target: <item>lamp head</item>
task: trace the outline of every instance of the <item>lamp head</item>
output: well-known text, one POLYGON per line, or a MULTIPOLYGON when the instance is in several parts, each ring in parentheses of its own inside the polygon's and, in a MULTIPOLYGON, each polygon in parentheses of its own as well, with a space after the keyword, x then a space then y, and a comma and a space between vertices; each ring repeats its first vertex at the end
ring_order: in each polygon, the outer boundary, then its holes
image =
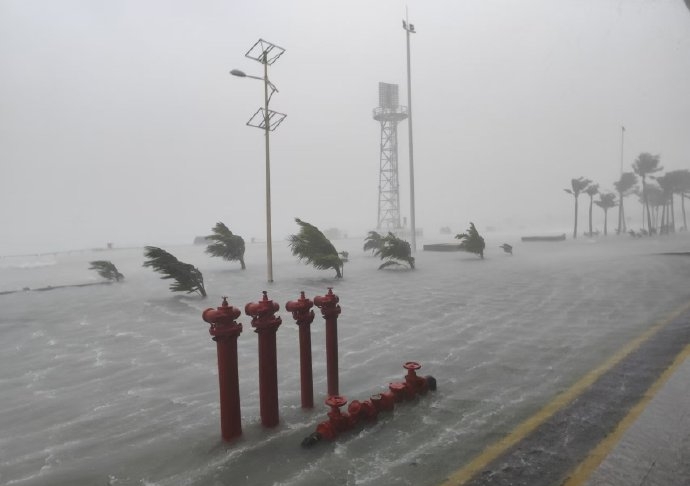
POLYGON ((238 69, 234 69, 230 71, 230 74, 239 77, 244 77, 248 76, 242 71, 238 69))

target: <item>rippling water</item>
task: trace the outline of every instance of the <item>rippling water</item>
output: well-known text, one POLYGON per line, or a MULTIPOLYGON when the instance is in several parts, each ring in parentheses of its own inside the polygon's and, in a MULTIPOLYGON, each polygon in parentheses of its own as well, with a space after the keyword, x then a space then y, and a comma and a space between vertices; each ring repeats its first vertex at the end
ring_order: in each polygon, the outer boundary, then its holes
POLYGON ((377 271, 378 260, 362 252, 360 239, 335 242, 338 249, 351 252, 343 280, 296 262, 283 244, 274 244, 274 284, 265 283, 265 245, 248 244, 247 269, 204 255, 203 247, 187 246, 166 248, 182 260, 196 265, 204 274, 209 298, 170 294, 167 281, 143 266, 143 249, 74 252, 50 255, 0 258, 0 291, 20 290, 0 298, 0 484, 13 485, 186 485, 341 485, 434 484, 514 426, 677 305, 687 301, 690 258, 655 254, 665 250, 688 250, 690 239, 679 236, 662 240, 618 239, 521 244, 514 238, 515 256, 504 255, 490 237, 486 260, 464 253, 417 252, 417 270, 377 271), (325 363, 323 319, 317 315, 312 330, 316 409, 307 412, 300 409, 298 333, 284 302, 298 298, 301 289, 311 298, 323 294, 332 285, 342 308, 338 326, 340 354, 340 392, 351 399, 365 399, 403 376, 402 362, 414 360, 438 380, 439 390, 380 418, 376 424, 306 451, 298 445, 325 416, 325 363), (274 430, 263 430, 259 421, 257 340, 245 315, 239 320, 245 327, 238 344, 244 437, 228 445, 220 441, 216 351, 200 312, 219 305, 224 294, 237 308, 260 299, 262 289, 281 305, 282 326, 277 333, 281 424, 274 430), (22 290, 100 282, 87 263, 97 259, 110 259, 127 278, 120 284, 57 288, 44 292, 22 290))

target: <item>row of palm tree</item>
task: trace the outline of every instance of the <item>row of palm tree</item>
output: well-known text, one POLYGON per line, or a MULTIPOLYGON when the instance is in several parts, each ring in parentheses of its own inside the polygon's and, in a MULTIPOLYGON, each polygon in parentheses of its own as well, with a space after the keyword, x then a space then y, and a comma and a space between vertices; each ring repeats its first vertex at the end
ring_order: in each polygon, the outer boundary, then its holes
POLYGON ((571 179, 571 187, 563 190, 574 196, 574 212, 575 216, 573 238, 577 239, 578 229, 578 202, 580 194, 585 193, 590 197, 589 214, 589 236, 593 235, 592 220, 592 210, 594 203, 602 208, 605 216, 604 227, 604 235, 607 235, 608 210, 619 205, 617 234, 622 234, 626 232, 624 201, 626 197, 634 194, 638 194, 643 210, 643 231, 646 223, 646 234, 653 234, 657 232, 657 225, 652 222, 652 207, 657 216, 661 207, 661 220, 659 224, 659 233, 675 232, 674 203, 674 195, 680 195, 683 218, 683 230, 687 232, 687 221, 685 207, 685 198, 690 196, 690 171, 686 169, 670 171, 663 175, 654 176, 664 168, 660 164, 660 156, 644 152, 639 155, 632 164, 632 171, 622 173, 618 181, 613 183, 617 196, 612 192, 600 192, 599 185, 584 177, 571 179), (638 176, 642 183, 641 191, 637 186, 638 176), (599 200, 594 200, 595 195, 599 195, 599 200))

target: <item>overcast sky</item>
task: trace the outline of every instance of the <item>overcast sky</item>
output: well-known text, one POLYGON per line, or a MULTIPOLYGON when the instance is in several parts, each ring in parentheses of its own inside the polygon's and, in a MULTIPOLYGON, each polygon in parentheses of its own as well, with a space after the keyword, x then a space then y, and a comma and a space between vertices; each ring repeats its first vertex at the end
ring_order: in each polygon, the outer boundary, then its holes
MULTIPOLYGON (((639 152, 659 153, 665 170, 690 168, 690 13, 681 0, 351 0, 347 2, 265 0, 0 0, 0 255, 97 247, 189 243, 221 220, 246 239, 265 239, 264 132, 244 124, 263 102, 263 83, 228 75, 231 68, 262 76, 262 65, 243 56, 260 37, 287 49, 268 74, 280 91, 272 97, 271 108, 289 115, 271 137, 273 228, 275 241, 297 231, 294 216, 323 228, 337 227, 355 237, 375 228, 377 220, 380 126, 372 117, 380 81, 400 84, 401 103, 406 104, 405 6, 417 31, 412 37, 412 87, 417 228, 423 228, 426 242, 436 238, 442 225, 461 232, 473 221, 481 228, 527 233, 572 226, 572 197, 562 191, 574 177, 587 176, 609 191, 620 174, 622 124, 625 128, 624 161, 626 171, 639 152)), ((409 176, 406 121, 399 125, 401 214, 409 218, 409 176)))

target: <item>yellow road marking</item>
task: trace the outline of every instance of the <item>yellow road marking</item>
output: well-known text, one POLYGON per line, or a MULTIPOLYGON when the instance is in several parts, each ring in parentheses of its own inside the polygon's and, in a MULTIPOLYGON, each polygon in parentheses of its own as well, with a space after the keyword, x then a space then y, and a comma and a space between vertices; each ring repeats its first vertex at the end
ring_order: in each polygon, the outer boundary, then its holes
POLYGON ((681 353, 677 355, 671 366, 661 374, 641 399, 620 422, 615 430, 593 449, 588 456, 573 472, 568 479, 562 486, 578 486, 584 483, 601 463, 621 439, 625 431, 632 425, 661 388, 665 384, 675 371, 690 355, 690 344, 685 347, 681 353))
POLYGON ((680 315, 690 309, 690 303, 687 303, 660 320, 639 336, 631 341, 600 366, 588 373, 567 390, 558 395, 550 402, 535 414, 521 423, 507 436, 488 446, 485 450, 464 466, 453 473, 440 486, 459 486, 465 483, 508 449, 523 439, 559 410, 573 400, 601 377, 605 373, 666 325, 680 315))

